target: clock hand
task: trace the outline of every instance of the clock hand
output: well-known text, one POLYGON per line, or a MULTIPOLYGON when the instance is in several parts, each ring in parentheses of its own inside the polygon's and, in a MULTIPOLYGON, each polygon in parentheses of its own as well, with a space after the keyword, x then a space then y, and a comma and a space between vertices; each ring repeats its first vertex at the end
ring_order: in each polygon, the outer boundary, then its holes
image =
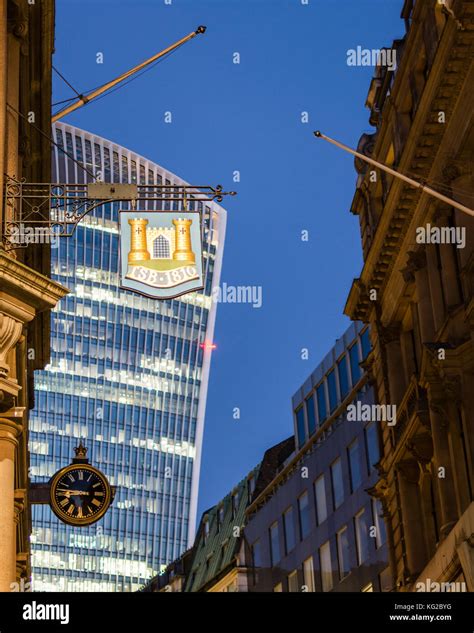
POLYGON ((82 496, 91 494, 88 491, 74 490, 58 489, 58 492, 67 496, 78 496, 82 495, 82 496))

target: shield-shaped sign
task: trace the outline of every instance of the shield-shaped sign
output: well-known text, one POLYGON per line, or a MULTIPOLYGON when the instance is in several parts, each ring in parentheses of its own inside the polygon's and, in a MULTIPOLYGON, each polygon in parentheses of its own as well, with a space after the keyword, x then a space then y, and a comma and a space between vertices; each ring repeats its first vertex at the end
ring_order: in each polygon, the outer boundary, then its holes
POLYGON ((121 211, 119 215, 120 233, 120 261, 119 270, 121 287, 155 299, 171 299, 193 291, 200 290, 204 288, 202 252, 200 212, 121 211))

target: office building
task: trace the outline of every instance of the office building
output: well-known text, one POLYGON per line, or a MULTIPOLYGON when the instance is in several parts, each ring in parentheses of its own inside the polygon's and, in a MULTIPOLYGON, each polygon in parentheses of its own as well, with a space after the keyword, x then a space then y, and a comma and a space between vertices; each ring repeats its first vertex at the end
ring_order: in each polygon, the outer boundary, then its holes
POLYGON ((294 417, 296 448, 272 481, 254 497, 247 510, 245 538, 251 553, 253 575, 249 583, 249 591, 307 592, 386 591, 388 570, 386 536, 381 504, 368 493, 378 478, 376 466, 379 459, 380 422, 376 420, 373 391, 361 366, 370 349, 368 329, 355 322, 344 334, 292 398, 294 417))

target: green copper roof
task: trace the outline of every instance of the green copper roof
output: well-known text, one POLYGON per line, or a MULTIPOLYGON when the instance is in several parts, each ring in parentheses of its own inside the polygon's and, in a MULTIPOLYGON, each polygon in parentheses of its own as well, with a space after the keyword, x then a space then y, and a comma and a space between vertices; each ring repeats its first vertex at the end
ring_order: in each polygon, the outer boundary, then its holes
POLYGON ((255 483, 261 466, 258 466, 244 479, 220 502, 203 514, 195 542, 195 554, 191 570, 186 582, 184 592, 198 592, 210 581, 215 578, 233 562, 239 550, 241 532, 244 526, 246 508, 249 504, 249 489, 248 480, 253 477, 255 483), (235 494, 238 494, 238 502, 235 515, 233 513, 233 499, 235 494), (219 508, 223 508, 222 522, 218 526, 219 508), (205 537, 205 525, 207 521, 210 528, 206 539, 205 537))

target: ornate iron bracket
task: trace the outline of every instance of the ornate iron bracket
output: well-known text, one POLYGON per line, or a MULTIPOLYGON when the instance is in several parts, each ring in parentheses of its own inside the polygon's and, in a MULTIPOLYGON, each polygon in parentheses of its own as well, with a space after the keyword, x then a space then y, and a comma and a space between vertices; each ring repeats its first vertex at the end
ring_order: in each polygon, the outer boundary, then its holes
POLYGON ((20 239, 26 228, 33 229, 47 240, 51 238, 72 236, 78 223, 88 214, 101 205, 116 202, 122 202, 129 205, 131 209, 138 209, 137 204, 141 201, 147 211, 163 212, 170 209, 155 207, 167 205, 177 205, 182 213, 194 209, 195 203, 212 202, 222 202, 224 196, 236 196, 236 191, 223 191, 222 186, 166 185, 154 185, 94 182, 95 183, 29 183, 5 175, 5 214, 1 237, 5 251, 26 247, 31 241, 20 239))

